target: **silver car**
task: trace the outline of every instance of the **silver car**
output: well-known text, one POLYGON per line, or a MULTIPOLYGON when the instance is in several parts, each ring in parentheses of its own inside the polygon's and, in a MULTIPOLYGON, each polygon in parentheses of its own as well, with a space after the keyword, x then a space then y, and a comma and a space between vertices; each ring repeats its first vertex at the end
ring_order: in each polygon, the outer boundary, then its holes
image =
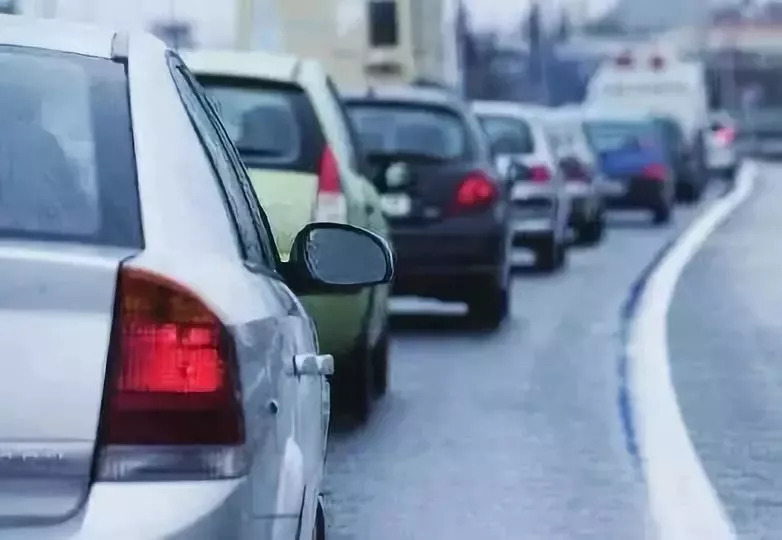
POLYGON ((546 119, 549 109, 503 102, 478 101, 473 103, 473 109, 489 139, 498 169, 513 182, 510 194, 512 206, 511 219, 514 236, 514 244, 531 249, 535 252, 538 266, 547 271, 556 271, 565 264, 568 246, 568 225, 571 203, 567 191, 566 181, 557 158, 556 150, 548 134, 546 119), (523 177, 514 177, 513 168, 524 169, 523 177))
POLYGON ((297 236, 289 263, 279 262, 267 222, 236 152, 207 99, 179 58, 157 39, 143 34, 125 35, 102 29, 0 16, 0 326, 0 539, 95 538, 278 539, 321 538, 324 533, 320 492, 329 417, 330 356, 319 354, 313 324, 295 295, 349 290, 391 279, 394 265, 387 245, 379 236, 341 224, 310 224, 297 236))

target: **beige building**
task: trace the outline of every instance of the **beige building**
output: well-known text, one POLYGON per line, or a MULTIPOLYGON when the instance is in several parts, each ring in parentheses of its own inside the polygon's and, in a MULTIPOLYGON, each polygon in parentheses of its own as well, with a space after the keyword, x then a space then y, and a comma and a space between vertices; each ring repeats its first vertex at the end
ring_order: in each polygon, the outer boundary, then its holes
POLYGON ((418 78, 424 78, 457 86, 461 81, 457 51, 456 22, 457 0, 240 0, 237 40, 238 48, 254 48, 264 33, 272 31, 264 21, 273 20, 278 21, 278 48, 298 55, 311 57, 321 61, 339 86, 347 88, 384 83, 408 83, 418 78))

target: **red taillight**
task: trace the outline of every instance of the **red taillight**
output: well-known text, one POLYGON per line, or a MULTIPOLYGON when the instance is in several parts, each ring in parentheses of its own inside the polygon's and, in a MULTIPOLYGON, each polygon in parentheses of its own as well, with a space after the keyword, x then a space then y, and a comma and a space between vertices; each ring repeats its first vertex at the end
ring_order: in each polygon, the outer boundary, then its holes
POLYGON ((498 196, 498 191, 494 182, 482 173, 476 172, 467 176, 460 184, 456 194, 455 207, 455 211, 482 209, 492 205, 496 200, 498 196))
POLYGON ((318 179, 318 190, 316 203, 314 209, 313 221, 326 222, 347 223, 347 203, 341 185, 339 167, 335 156, 330 147, 326 146, 321 157, 318 179))
POLYGON ((582 163, 573 161, 566 170, 566 178, 570 181, 587 182, 591 179, 589 173, 582 163))
POLYGON ((654 180, 662 181, 668 179, 668 170, 666 166, 662 164, 652 164, 645 166, 642 172, 642 176, 647 179, 654 180))
POLYGON ((243 416, 239 392, 236 360, 225 328, 209 308, 189 290, 162 277, 140 270, 122 269, 119 278, 118 303, 109 368, 108 390, 103 420, 101 444, 106 445, 154 445, 158 446, 211 445, 233 446, 242 445, 245 439, 243 416))
POLYGON ((729 127, 724 127, 719 129, 714 133, 714 137, 717 143, 722 146, 729 146, 734 142, 735 138, 735 130, 729 127))
POLYGON ((338 164, 331 148, 326 146, 323 152, 320 163, 318 191, 321 193, 341 193, 341 187, 338 164))
POLYGON ((530 169, 530 177, 531 181, 536 182, 548 182, 551 178, 551 171, 546 166, 539 165, 541 166, 532 166, 530 169))

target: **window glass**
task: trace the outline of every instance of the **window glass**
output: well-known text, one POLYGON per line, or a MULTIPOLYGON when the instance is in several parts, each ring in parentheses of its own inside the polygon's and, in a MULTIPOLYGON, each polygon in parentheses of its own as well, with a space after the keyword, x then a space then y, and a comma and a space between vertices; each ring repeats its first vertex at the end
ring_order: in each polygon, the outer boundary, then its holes
POLYGON ((3 76, 0 86, 0 237, 69 241, 137 247, 142 244, 132 139, 130 125, 126 75, 122 65, 109 60, 16 47, 1 47, 0 66, 3 76))
POLYGON ((522 120, 503 116, 482 115, 478 117, 483 128, 497 153, 504 154, 531 154, 535 152, 535 147, 532 132, 528 123, 522 120))

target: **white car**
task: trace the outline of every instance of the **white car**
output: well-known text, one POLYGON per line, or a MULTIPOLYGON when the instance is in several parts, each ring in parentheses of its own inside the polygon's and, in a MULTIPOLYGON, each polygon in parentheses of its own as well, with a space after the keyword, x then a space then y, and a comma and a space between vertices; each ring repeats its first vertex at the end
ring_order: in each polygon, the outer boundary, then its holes
POLYGON ((568 246, 568 223, 570 215, 571 202, 567 192, 566 180, 559 163, 556 146, 547 132, 547 117, 549 110, 543 107, 522 105, 505 102, 478 101, 473 103, 473 110, 481 124, 492 146, 493 153, 496 157, 498 170, 506 175, 513 164, 521 164, 525 169, 526 178, 516 179, 511 190, 511 225, 514 235, 514 244, 531 249, 535 252, 538 266, 549 271, 555 271, 565 264, 568 246))
POLYGON ((711 115, 709 130, 706 137, 707 157, 708 168, 714 174, 730 178, 734 176, 738 163, 738 158, 736 144, 737 127, 735 121, 728 113, 716 112, 711 115))
POLYGON ((300 294, 344 290, 389 280, 394 269, 387 243, 375 234, 341 224, 309 224, 300 232, 287 263, 280 262, 269 227, 236 151, 203 92, 177 55, 150 35, 0 15, 0 225, 0 528, 2 539, 297 539, 324 538, 321 487, 329 415, 329 383, 334 360, 318 351, 314 326, 291 289, 300 294))

